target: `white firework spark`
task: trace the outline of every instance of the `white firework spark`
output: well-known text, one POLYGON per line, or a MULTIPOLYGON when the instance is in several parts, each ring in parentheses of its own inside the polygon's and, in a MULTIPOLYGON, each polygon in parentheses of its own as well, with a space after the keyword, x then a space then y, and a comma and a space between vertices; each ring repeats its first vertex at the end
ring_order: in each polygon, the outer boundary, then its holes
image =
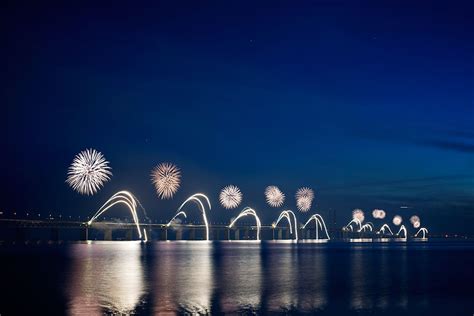
POLYGON ((357 219, 358 220, 362 223, 363 222, 365 218, 363 210, 359 209, 354 209, 352 213, 352 215, 353 219, 357 219))
POLYGON ((394 216, 393 220, 393 224, 397 226, 399 226, 402 222, 403 221, 401 216, 397 215, 395 216, 394 216))
POLYGON ((418 228, 422 225, 421 224, 418 220, 418 222, 413 223, 414 228, 418 228))
POLYGON ((180 186, 181 178, 181 173, 179 168, 175 164, 165 162, 158 165, 152 170, 151 177, 152 183, 154 184, 156 191, 158 195, 161 199, 167 199, 171 198, 176 193, 180 186))
POLYGON ((272 207, 279 207, 284 204, 285 196, 280 189, 276 186, 268 186, 265 191, 265 195, 267 203, 272 207))
POLYGON ((372 213, 372 216, 375 218, 381 219, 385 218, 386 214, 387 213, 383 210, 379 209, 374 209, 372 213))
POLYGON ((296 195, 296 200, 297 208, 302 212, 307 212, 311 208, 312 202, 314 198, 314 192, 312 189, 305 187, 301 187, 303 188, 298 189, 296 195))
POLYGON ((109 163, 101 153, 93 149, 86 149, 75 156, 68 170, 66 183, 67 182, 72 189, 82 194, 92 195, 98 192, 103 185, 109 180, 112 175, 111 169, 108 165, 109 163))
POLYGON ((421 223, 420 220, 420 218, 416 215, 414 215, 410 217, 410 221, 411 223, 414 227, 415 228, 419 228, 421 223), (419 226, 414 226, 417 225, 419 226))
POLYGON ((222 206, 227 209, 233 209, 237 207, 241 203, 242 199, 242 194, 240 190, 237 186, 232 185, 228 185, 221 190, 219 198, 222 206))

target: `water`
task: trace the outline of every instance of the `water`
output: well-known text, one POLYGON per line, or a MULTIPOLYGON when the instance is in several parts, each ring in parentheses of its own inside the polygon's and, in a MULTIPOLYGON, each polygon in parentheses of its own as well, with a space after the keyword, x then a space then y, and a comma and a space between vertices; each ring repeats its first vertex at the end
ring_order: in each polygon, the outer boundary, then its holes
POLYGON ((331 243, 327 244, 276 242, 159 242, 144 244, 136 242, 106 242, 40 245, 1 245, 0 249, 2 294, 0 300, 0 315, 66 314, 75 315, 120 314, 195 313, 283 313, 316 312, 325 315, 416 315, 474 315, 474 243, 430 242, 421 243, 331 243))

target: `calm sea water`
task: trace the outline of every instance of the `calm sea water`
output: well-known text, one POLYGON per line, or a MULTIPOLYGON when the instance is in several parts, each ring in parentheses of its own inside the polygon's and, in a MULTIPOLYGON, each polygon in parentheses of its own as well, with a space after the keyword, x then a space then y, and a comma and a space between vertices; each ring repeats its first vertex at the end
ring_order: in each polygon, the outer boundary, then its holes
POLYGON ((185 313, 318 313, 330 315, 382 315, 474 315, 474 243, 430 242, 420 243, 318 243, 252 242, 159 242, 144 244, 136 242, 106 242, 42 245, 1 245, 0 249, 2 294, 0 300, 0 315, 67 314, 75 315, 185 313))

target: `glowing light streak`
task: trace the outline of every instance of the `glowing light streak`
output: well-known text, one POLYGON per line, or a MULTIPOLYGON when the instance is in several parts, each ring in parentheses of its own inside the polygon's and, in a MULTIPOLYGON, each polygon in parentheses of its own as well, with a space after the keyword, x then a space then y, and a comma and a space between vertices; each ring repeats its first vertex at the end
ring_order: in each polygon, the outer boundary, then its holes
POLYGON ((373 227, 372 222, 371 224, 370 222, 365 224, 360 228, 359 232, 366 232, 364 231, 368 230, 372 232, 373 231, 373 227))
POLYGON ((276 227, 281 220, 281 219, 286 218, 288 221, 290 228, 290 233, 293 233, 291 219, 293 216, 294 224, 295 239, 297 242, 298 238, 298 231, 297 220, 295 215, 293 211, 289 210, 285 210, 281 212, 277 220, 274 224, 271 225, 274 227, 276 227))
POLYGON ((127 191, 119 191, 107 200, 88 222, 87 224, 90 225, 101 215, 116 204, 124 204, 130 211, 137 229, 138 234, 140 239, 142 238, 142 234, 140 228, 140 224, 138 218, 136 209, 137 205, 136 199, 134 198, 133 194, 127 191))
POLYGON ((176 213, 173 217, 167 224, 166 226, 169 227, 172 223, 178 216, 183 215, 185 219, 186 217, 187 219, 187 216, 185 212, 183 211, 179 211, 181 212, 176 213))
POLYGON ((360 231, 362 229, 362 225, 360 220, 358 218, 354 218, 342 229, 347 230, 351 229, 352 232, 353 230, 352 224, 354 223, 358 225, 359 227, 358 231, 360 231))
POLYGON ((420 228, 416 234, 415 233, 414 237, 419 237, 417 236, 421 233, 420 232, 422 233, 422 238, 425 239, 426 239, 426 235, 428 234, 428 230, 427 229, 423 227, 424 228, 420 228))
POLYGON ((401 238, 407 238, 407 231, 404 225, 401 225, 401 226, 397 234, 396 235, 401 237, 400 234, 402 232, 404 232, 404 237, 401 238))
POLYGON ((186 199, 177 210, 177 213, 173 218, 168 224, 170 224, 180 213, 185 215, 185 212, 182 212, 182 208, 189 202, 192 201, 196 203, 201 212, 203 220, 205 224, 206 230, 206 240, 209 240, 209 226, 206 213, 206 208, 204 204, 199 198, 203 198, 206 202, 209 208, 209 210, 211 209, 211 205, 209 200, 207 196, 201 193, 196 193, 186 199))
POLYGON ((317 241, 319 238, 318 223, 321 230, 322 231, 323 231, 323 227, 327 237, 325 240, 330 240, 330 237, 328 233, 326 225, 323 218, 319 214, 315 214, 311 216, 303 226, 303 229, 305 229, 308 224, 313 220, 315 221, 316 227, 316 237, 317 241))
POLYGON ((260 240, 260 238, 261 222, 255 210, 249 207, 245 207, 234 220, 230 223, 229 228, 232 228, 236 221, 242 217, 250 215, 255 217, 257 228, 257 240, 260 240))
POLYGON ((377 233, 378 234, 385 234, 385 229, 387 229, 393 237, 393 233, 389 226, 386 224, 384 224, 377 233))

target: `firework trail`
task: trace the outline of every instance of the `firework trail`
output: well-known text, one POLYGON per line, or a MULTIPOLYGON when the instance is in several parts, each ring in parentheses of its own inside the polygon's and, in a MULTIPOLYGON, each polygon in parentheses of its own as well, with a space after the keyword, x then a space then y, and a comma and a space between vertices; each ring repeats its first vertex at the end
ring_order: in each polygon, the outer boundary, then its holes
POLYGON ((181 180, 181 173, 179 168, 175 165, 171 163, 161 163, 152 170, 151 177, 152 183, 154 184, 156 191, 158 195, 161 199, 167 199, 172 198, 179 188, 181 180))
POLYGON ((268 186, 265 191, 266 202, 272 207, 279 207, 283 205, 285 198, 285 196, 280 189, 276 186, 268 186))
POLYGON ((86 149, 75 156, 68 170, 68 174, 66 182, 70 185, 71 188, 81 194, 92 195, 98 192, 105 182, 109 181, 112 174, 108 165, 109 163, 101 153, 93 149, 86 149))
POLYGON ((296 194, 296 202, 298 210, 302 212, 307 212, 311 208, 312 202, 314 198, 314 192, 311 188, 303 187, 299 189, 298 190, 296 194))
POLYGON ((261 222, 255 210, 249 207, 245 207, 237 217, 230 222, 229 228, 232 228, 237 221, 239 219, 244 216, 246 216, 250 215, 254 217, 256 221, 257 229, 257 234, 256 238, 259 242, 260 238, 261 222))
POLYGON ((221 190, 219 197, 220 202, 223 207, 227 209, 233 209, 237 207, 241 203, 242 199, 242 194, 240 190, 237 186, 232 185, 228 185, 221 190))

